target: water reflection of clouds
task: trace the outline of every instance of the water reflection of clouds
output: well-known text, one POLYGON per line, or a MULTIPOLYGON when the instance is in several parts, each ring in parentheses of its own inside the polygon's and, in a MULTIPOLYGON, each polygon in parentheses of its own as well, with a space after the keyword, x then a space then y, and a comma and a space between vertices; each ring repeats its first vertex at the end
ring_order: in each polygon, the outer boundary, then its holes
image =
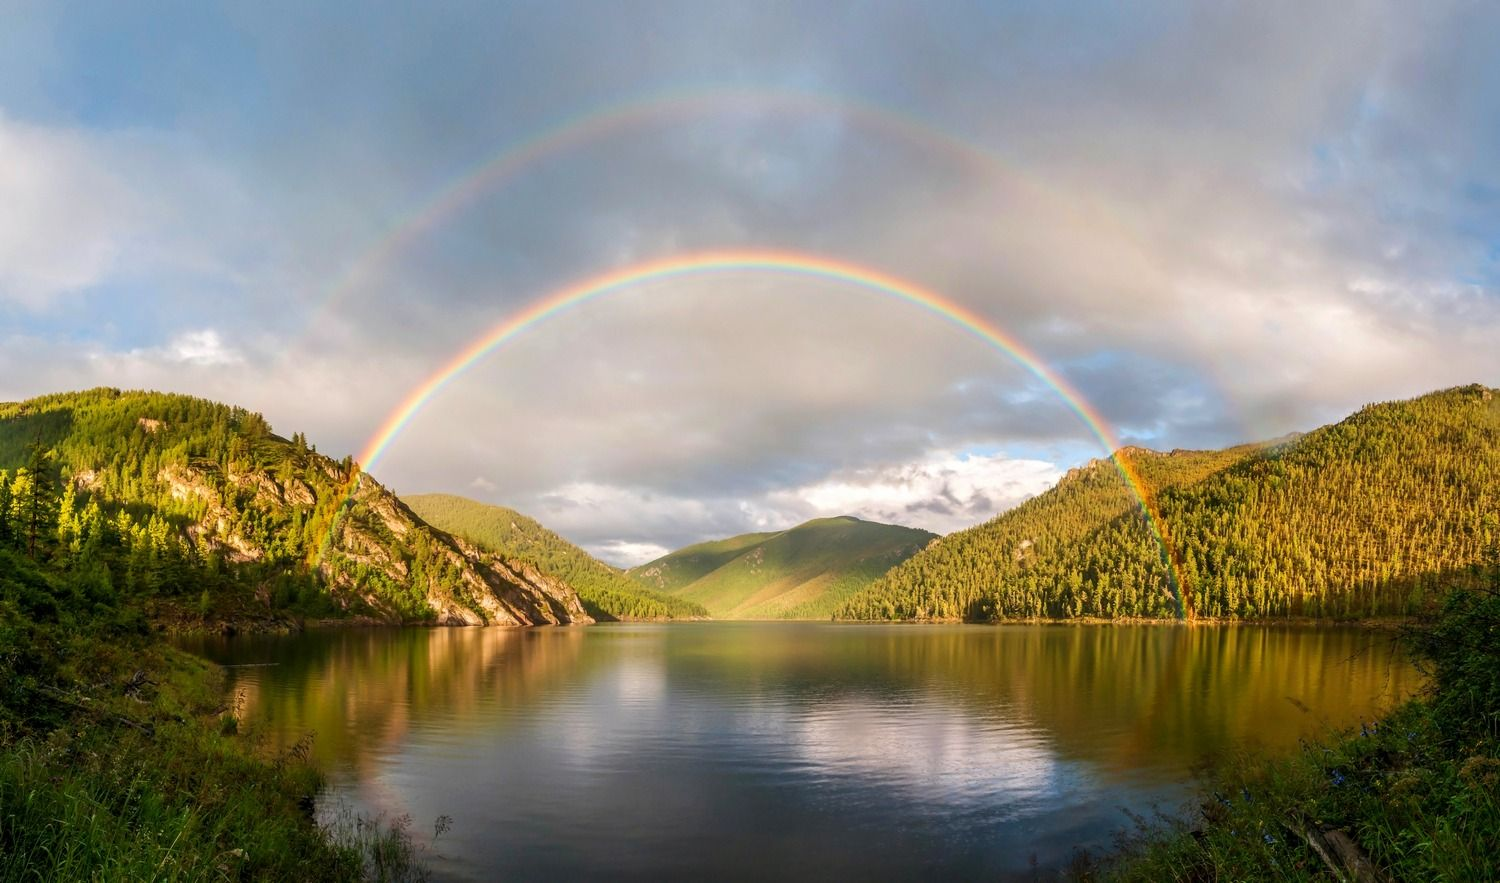
POLYGON ((1057 758, 1037 734, 1022 728, 980 719, 971 711, 924 699, 899 708, 850 697, 826 703, 818 712, 802 717, 794 731, 802 758, 822 770, 896 788, 912 799, 937 803, 995 797, 1018 803, 1042 799, 1062 791, 1063 770, 1057 758))
MULTIPOLYGON (((539 733, 545 731, 546 750, 561 768, 600 770, 608 766, 607 758, 622 751, 634 752, 652 747, 650 735, 657 730, 662 708, 669 698, 665 662, 658 656, 634 656, 624 655, 613 668, 601 670, 591 682, 575 685, 572 695, 559 702, 541 701, 529 714, 530 719, 522 722, 521 732, 539 733)), ((481 740, 488 738, 486 731, 478 728, 471 736, 481 740)))
POLYGON ((657 657, 645 658, 624 658, 614 673, 613 682, 616 695, 624 704, 655 704, 664 701, 667 691, 667 675, 664 661, 657 657))
POLYGON ((664 668, 629 664, 610 678, 608 689, 595 693, 611 695, 620 703, 607 711, 595 705, 585 719, 565 728, 570 763, 597 762, 601 753, 714 758, 716 763, 775 777, 789 767, 830 784, 889 792, 890 798, 951 809, 957 804, 987 807, 1041 805, 1088 786, 1088 773, 1077 765, 1060 760, 1036 728, 932 697, 873 695, 856 690, 820 695, 816 702, 799 701, 794 694, 750 687, 715 691, 674 689, 669 698, 664 668), (607 729, 597 726, 602 717, 612 723, 607 729))

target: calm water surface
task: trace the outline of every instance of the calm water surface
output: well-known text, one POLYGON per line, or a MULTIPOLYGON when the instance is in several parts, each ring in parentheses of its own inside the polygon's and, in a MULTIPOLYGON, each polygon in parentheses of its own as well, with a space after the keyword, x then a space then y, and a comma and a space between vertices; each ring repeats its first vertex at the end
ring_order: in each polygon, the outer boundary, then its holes
POLYGON ((1132 811, 1177 807, 1191 795, 1193 769, 1203 760, 1243 746, 1293 749, 1299 736, 1369 719, 1419 682, 1381 632, 1309 627, 1015 626, 909 626, 684 622, 539 629, 327 630, 289 637, 208 638, 189 647, 223 664, 274 664, 230 669, 248 727, 281 746, 314 734, 314 755, 331 779, 325 805, 341 799, 365 813, 410 814, 419 833, 444 813, 455 820, 431 864, 442 879, 621 877, 636 878, 1010 877, 1065 864, 1075 847, 1106 847, 1132 811))

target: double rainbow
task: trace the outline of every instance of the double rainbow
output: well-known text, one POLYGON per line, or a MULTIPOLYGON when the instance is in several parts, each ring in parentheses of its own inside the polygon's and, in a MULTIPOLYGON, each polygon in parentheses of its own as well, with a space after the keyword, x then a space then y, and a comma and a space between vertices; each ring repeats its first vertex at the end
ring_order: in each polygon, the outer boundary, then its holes
POLYGON ((1176 558, 1150 492, 1130 460, 1120 453, 1121 444, 1103 417, 1070 382, 1002 328, 959 303, 924 288, 871 269, 841 261, 788 251, 746 251, 703 252, 628 266, 582 280, 539 299, 487 330, 406 395, 364 446, 349 489, 351 494, 361 469, 370 469, 379 463, 397 437, 429 401, 487 355, 530 328, 571 309, 642 283, 702 274, 753 271, 831 280, 914 305, 964 330, 1015 361, 1056 393, 1099 441, 1136 500, 1166 565, 1179 616, 1184 614, 1182 582, 1175 563, 1176 558))

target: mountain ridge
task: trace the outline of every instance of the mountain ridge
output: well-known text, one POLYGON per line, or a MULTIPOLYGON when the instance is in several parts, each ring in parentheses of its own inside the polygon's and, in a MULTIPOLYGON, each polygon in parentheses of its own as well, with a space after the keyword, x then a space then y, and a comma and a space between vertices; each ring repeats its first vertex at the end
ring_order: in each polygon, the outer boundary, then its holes
POLYGON ((826 618, 838 603, 890 568, 939 538, 928 531, 869 521, 846 515, 813 519, 783 531, 759 532, 695 544, 626 571, 629 577, 659 590, 701 604, 717 617, 749 619, 826 618))
POLYGON ((492 552, 532 562, 539 568, 567 581, 578 593, 590 615, 599 620, 652 620, 708 617, 707 611, 695 603, 655 592, 627 578, 623 572, 599 560, 523 513, 506 507, 479 502, 458 495, 435 493, 402 496, 403 501, 428 523, 492 552))
POLYGON ((1053 489, 984 524, 956 533, 892 570, 836 611, 843 619, 988 620, 1044 618, 1175 618, 1179 602, 1190 616, 1239 619, 1298 616, 1340 619, 1407 614, 1482 560, 1486 546, 1500 539, 1500 395, 1478 384, 1438 391, 1414 399, 1370 405, 1331 425, 1267 442, 1208 452, 1157 453, 1125 448, 1120 453, 1142 477, 1172 557, 1171 568, 1124 482, 1108 460, 1097 460, 1071 471, 1053 489))
POLYGON ((317 452, 300 433, 276 435, 261 415, 236 407, 180 394, 98 388, 39 397, 0 407, 0 485, 61 481, 60 501, 41 517, 61 541, 50 554, 65 568, 91 574, 100 591, 118 581, 130 592, 156 598, 166 607, 197 606, 206 618, 213 610, 249 610, 268 621, 285 621, 285 616, 356 616, 389 622, 526 625, 593 622, 573 588, 524 560, 490 552, 428 525, 349 457, 339 462, 317 452))

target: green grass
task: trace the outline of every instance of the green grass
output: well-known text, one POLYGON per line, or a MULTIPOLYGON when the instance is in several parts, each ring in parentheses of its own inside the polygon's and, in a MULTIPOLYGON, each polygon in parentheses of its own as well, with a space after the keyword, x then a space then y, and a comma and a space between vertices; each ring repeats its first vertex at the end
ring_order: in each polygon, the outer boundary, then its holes
POLYGON ((739 619, 826 619, 841 605, 891 568, 925 548, 937 536, 926 531, 844 517, 816 519, 783 532, 752 534, 691 546, 629 572, 635 578, 706 607, 715 617, 739 619))
POLYGON ((725 539, 699 543, 680 549, 660 558, 625 571, 631 578, 660 591, 674 594, 682 591, 756 545, 776 536, 775 532, 745 534, 725 539))
POLYGON ((69 665, 79 667, 51 685, 35 687, 44 714, 56 715, 57 727, 8 728, 0 764, 0 880, 42 880, 359 879, 357 862, 322 836, 305 811, 320 781, 301 753, 263 757, 216 714, 218 677, 201 662, 164 648, 133 643, 100 645, 70 656, 69 665), (143 686, 129 696, 124 686, 137 670, 145 674, 143 686))
POLYGON ((10 552, 0 551, 0 881, 395 880, 421 878, 410 835, 399 825, 366 823, 358 838, 318 827, 312 818, 313 798, 322 782, 307 760, 308 742, 274 753, 243 729, 225 699, 222 669, 161 644, 128 605, 86 607, 65 579, 43 572, 10 552))
POLYGON ((1333 842, 1344 836, 1379 870, 1395 880, 1500 880, 1500 585, 1490 591, 1455 591, 1435 619, 1410 634, 1409 644, 1434 678, 1430 694, 1405 704, 1386 717, 1323 743, 1308 743, 1292 758, 1242 757, 1224 767, 1214 778, 1200 806, 1188 819, 1141 821, 1137 831, 1122 839, 1122 854, 1108 865, 1081 864, 1079 877, 1128 881, 1199 880, 1327 880, 1336 872, 1354 878, 1333 842))

